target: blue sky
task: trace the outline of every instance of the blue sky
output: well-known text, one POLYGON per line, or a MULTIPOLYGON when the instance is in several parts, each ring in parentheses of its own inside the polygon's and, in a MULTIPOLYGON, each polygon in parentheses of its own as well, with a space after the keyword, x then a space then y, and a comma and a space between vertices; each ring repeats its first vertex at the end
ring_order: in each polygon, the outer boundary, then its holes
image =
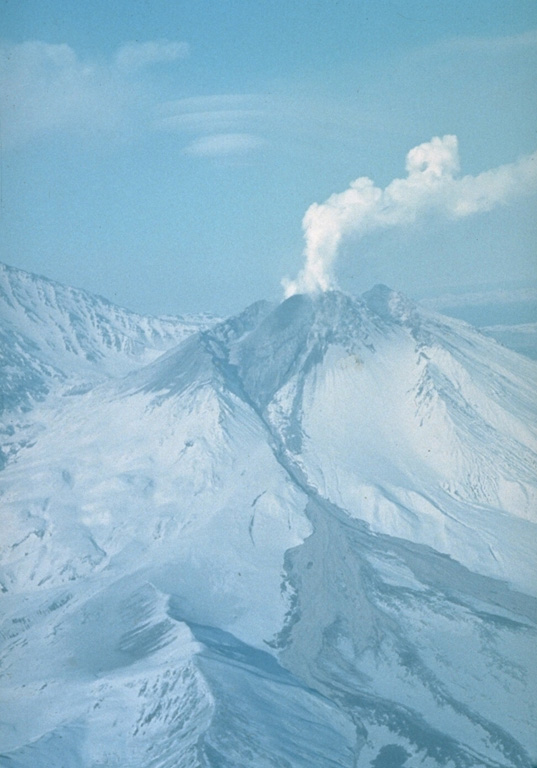
POLYGON ((280 299, 282 277, 304 288, 304 244, 319 222, 303 233, 302 220, 313 203, 323 204, 308 215, 333 213, 329 223, 338 229, 325 271, 329 283, 358 293, 381 281, 415 296, 466 287, 536 281, 535 151, 537 147, 537 5, 534 0, 451 2, 308 0, 181 0, 137 0, 83 3, 72 0, 0 0, 2 115, 1 260, 98 293, 143 313, 234 312, 259 298, 280 299), (392 194, 417 188, 405 165, 408 151, 422 145, 448 151, 449 158, 430 197, 425 175, 415 176, 426 193, 402 202, 392 194), (349 184, 360 177, 370 177, 379 200, 364 219, 362 198, 347 206, 349 184), (450 142, 431 144, 433 137, 457 136, 457 148, 450 142))

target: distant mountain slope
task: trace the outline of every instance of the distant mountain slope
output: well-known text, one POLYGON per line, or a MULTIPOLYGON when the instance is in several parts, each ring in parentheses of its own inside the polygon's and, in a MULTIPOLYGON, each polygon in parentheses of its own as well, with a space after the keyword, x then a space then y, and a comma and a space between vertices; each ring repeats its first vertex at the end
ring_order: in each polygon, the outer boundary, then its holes
POLYGON ((525 288, 511 289, 498 288, 494 290, 453 294, 424 299, 420 303, 423 307, 435 310, 449 316, 462 319, 474 325, 487 334, 509 348, 533 359, 537 359, 537 290, 534 286, 525 288))
POLYGON ((537 361, 537 322, 512 325, 502 325, 486 326, 482 328, 483 332, 490 336, 509 348, 527 356, 537 361))
POLYGON ((379 285, 359 299, 338 292, 294 297, 275 307, 260 301, 240 315, 193 334, 148 364, 35 410, 25 426, 26 440, 0 473, 3 526, 0 578, 5 617, 0 625, 0 664, 9 672, 1 694, 5 715, 0 726, 0 764, 20 768, 122 766, 133 768, 417 768, 531 768, 536 762, 537 673, 533 658, 537 639, 536 538, 536 365, 461 322, 425 312, 392 290, 379 285))
POLYGON ((190 334, 211 324, 214 320, 207 316, 193 317, 145 317, 116 306, 102 298, 5 265, 0 263, 0 359, 2 366, 2 379, 0 412, 17 407, 27 408, 34 400, 41 398, 48 392, 53 382, 76 384, 94 382, 113 375, 119 375, 146 363, 190 334))

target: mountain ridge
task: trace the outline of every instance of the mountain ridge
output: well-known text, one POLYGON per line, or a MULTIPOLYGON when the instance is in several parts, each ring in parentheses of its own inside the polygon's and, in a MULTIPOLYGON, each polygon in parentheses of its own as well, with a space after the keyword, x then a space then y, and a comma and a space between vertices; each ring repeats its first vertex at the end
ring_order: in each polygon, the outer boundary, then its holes
POLYGON ((133 368, 144 364, 191 333, 216 321, 208 316, 151 318, 119 307, 106 299, 0 263, 0 353, 4 365, 3 403, 0 410, 31 407, 30 399, 41 399, 48 393, 54 380, 70 387, 124 374, 133 368))
POLYGON ((85 390, 35 403, 9 440, 20 443, 0 474, 6 536, 0 559, 4 606, 0 659, 11 675, 3 697, 10 718, 0 729, 0 761, 23 768, 43 768, 63 760, 71 768, 101 765, 164 768, 370 766, 374 767, 531 768, 537 754, 533 723, 537 708, 533 650, 537 633, 533 501, 536 489, 533 364, 462 323, 423 311, 396 292, 380 285, 358 299, 338 292, 293 297, 278 306, 257 302, 238 316, 202 328, 147 363, 94 382, 85 390))

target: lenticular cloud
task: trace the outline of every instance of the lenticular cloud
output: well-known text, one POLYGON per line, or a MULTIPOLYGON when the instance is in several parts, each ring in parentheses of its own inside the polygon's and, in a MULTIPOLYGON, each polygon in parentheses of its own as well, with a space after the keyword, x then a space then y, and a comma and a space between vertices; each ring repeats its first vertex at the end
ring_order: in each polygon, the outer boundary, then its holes
POLYGON ((334 266, 342 239, 353 234, 359 236, 376 229, 412 224, 421 215, 432 210, 457 218, 488 210, 517 196, 531 191, 537 187, 537 152, 522 158, 517 162, 501 166, 474 176, 460 176, 457 136, 447 135, 441 138, 437 137, 410 150, 406 158, 407 177, 393 180, 385 189, 378 188, 369 177, 361 177, 352 182, 347 190, 331 195, 323 204, 313 203, 307 211, 302 222, 306 244, 304 252, 306 263, 296 279, 283 281, 286 297, 301 292, 323 291, 335 287, 334 266))

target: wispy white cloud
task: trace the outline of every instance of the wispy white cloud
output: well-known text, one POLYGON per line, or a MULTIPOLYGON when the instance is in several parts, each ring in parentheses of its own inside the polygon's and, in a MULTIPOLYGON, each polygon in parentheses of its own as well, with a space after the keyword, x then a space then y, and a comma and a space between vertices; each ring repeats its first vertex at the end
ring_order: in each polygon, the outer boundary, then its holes
POLYGON ((125 44, 109 60, 83 59, 67 44, 51 44, 39 41, 29 41, 17 44, 3 43, 0 47, 0 107, 2 115, 2 141, 5 148, 23 143, 32 138, 56 131, 69 130, 86 134, 98 131, 116 131, 125 128, 136 112, 151 99, 142 82, 136 75, 145 67, 158 62, 172 62, 187 54, 186 43, 163 41, 125 44))
POLYGON ((221 133, 200 137, 187 146, 183 151, 187 154, 200 157, 218 157, 241 154, 245 154, 260 148, 265 143, 263 139, 256 135, 245 133, 221 133))
POLYGON ((420 300, 420 305, 435 310, 450 309, 472 306, 501 306, 506 305, 537 302, 537 288, 532 286, 523 288, 497 288, 479 291, 470 291, 445 293, 439 296, 424 298, 420 300))
POLYGON ((2 142, 5 149, 20 145, 33 138, 65 131, 85 136, 101 133, 122 135, 132 130, 154 130, 177 134, 186 154, 201 157, 212 157, 250 152, 263 145, 263 120, 266 113, 266 99, 254 94, 221 94, 160 101, 158 85, 155 80, 142 77, 143 71, 155 65, 179 61, 189 54, 188 44, 179 41, 157 40, 125 43, 108 59, 83 59, 67 44, 55 45, 38 41, 0 45, 0 98, 2 142))
POLYGON ((160 128, 164 130, 176 132, 200 132, 204 131, 213 132, 219 132, 231 130, 240 126, 244 126, 252 123, 253 118, 257 116, 261 117, 262 113, 255 115, 250 111, 246 110, 217 110, 213 111, 197 112, 178 114, 159 119, 156 125, 160 128))
POLYGON ((220 94, 188 98, 167 102, 161 106, 155 125, 158 129, 179 134, 194 134, 198 137, 184 148, 185 153, 202 157, 242 153, 256 149, 266 143, 261 136, 267 114, 267 106, 265 97, 254 94, 220 94))
POLYGON ((257 94, 235 94, 213 94, 190 97, 168 101, 161 105, 159 112, 160 119, 164 119, 193 114, 203 114, 232 112, 249 113, 261 113, 267 105, 267 97, 257 94))
POLYGON ((324 203, 311 205, 304 216, 303 223, 305 242, 305 266, 294 281, 283 280, 286 295, 328 289, 335 286, 334 265, 343 239, 351 235, 361 236, 374 230, 412 224, 419 217, 431 211, 458 218, 482 211, 487 211, 516 197, 537 189, 537 152, 512 163, 482 173, 476 176, 459 176, 458 142, 456 136, 448 135, 417 146, 407 154, 406 165, 407 177, 393 180, 384 190, 375 186, 373 181, 366 177, 357 178, 344 192, 331 195, 324 203))
POLYGON ((116 65, 119 70, 125 72, 133 72, 153 64, 165 62, 171 62, 182 59, 187 57, 189 53, 189 47, 187 43, 167 40, 156 40, 158 41, 136 42, 130 42, 121 46, 117 52, 115 58, 116 65))
POLYGON ((423 53, 442 53, 451 52, 458 53, 465 52, 488 53, 498 54, 508 51, 537 49, 537 28, 517 34, 486 37, 480 36, 465 36, 450 38, 436 42, 419 50, 423 53))

